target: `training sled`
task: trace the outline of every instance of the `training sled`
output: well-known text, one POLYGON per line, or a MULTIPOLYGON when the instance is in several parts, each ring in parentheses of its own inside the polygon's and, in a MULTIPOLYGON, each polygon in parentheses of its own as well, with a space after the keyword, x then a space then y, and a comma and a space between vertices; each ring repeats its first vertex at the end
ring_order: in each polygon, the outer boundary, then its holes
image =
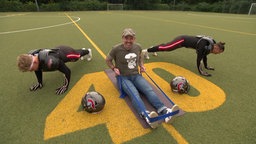
MULTIPOLYGON (((142 119, 133 107, 131 101, 128 96, 123 97, 126 103, 134 114, 144 128, 150 128, 150 127, 144 119, 142 119)), ((172 108, 172 107, 174 103, 167 98, 157 87, 150 83, 152 88, 153 88, 154 92, 157 94, 160 99, 168 108, 172 108)), ((117 80, 114 71, 110 69, 106 69, 105 72, 111 81, 118 90, 120 92, 117 84, 117 80)), ((141 97, 146 106, 147 110, 152 111, 157 111, 149 103, 143 95, 141 95, 141 97)), ((179 116, 183 115, 185 112, 181 109, 179 109, 178 113, 173 113, 176 117, 179 116)), ((164 122, 164 119, 162 119, 157 121, 159 121, 159 123, 164 122)), ((161 117, 160 115, 159 117, 161 117)))

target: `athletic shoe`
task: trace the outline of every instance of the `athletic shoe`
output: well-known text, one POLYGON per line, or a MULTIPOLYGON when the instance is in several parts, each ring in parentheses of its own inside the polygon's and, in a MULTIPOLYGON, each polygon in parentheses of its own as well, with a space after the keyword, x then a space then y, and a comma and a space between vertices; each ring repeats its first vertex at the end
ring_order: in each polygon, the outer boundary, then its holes
MULTIPOLYGON (((80 56, 80 60, 84 60, 84 56, 82 56, 81 58, 80 56)), ((86 50, 86 48, 82 48, 82 50, 86 50)))
POLYGON ((157 56, 158 55, 156 51, 155 53, 154 51, 153 56, 157 56))
POLYGON ((92 51, 89 47, 88 51, 90 52, 87 54, 87 61, 91 61, 92 57, 92 51))
POLYGON ((143 54, 145 59, 149 59, 149 57, 147 49, 143 49, 145 50, 142 50, 142 54, 143 54))
MULTIPOLYGON (((179 108, 177 105, 175 105, 170 109, 171 108, 166 108, 163 113, 166 114, 168 114, 176 111, 180 109, 179 108)), ((165 118, 165 122, 169 124, 171 124, 173 121, 176 116, 177 118, 177 114, 170 116, 165 118)))
MULTIPOLYGON (((151 123, 147 117, 145 117, 146 121, 150 126, 150 127, 154 129, 157 128, 158 124, 159 125, 158 121, 152 122, 151 123)), ((151 118, 157 117, 158 115, 155 111, 149 112, 147 111, 148 116, 151 118)))

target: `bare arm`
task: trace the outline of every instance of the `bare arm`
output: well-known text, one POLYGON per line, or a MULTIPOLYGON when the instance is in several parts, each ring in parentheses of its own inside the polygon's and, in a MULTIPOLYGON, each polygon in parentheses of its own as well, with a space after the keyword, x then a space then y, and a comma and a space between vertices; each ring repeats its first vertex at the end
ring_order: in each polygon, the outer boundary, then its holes
POLYGON ((145 72, 146 70, 145 66, 144 65, 144 57, 142 53, 140 53, 139 60, 140 72, 145 72))
POLYGON ((105 60, 106 62, 106 63, 109 67, 110 68, 113 70, 115 67, 115 66, 112 61, 114 60, 108 57, 107 56, 105 60))
POLYGON ((118 68, 117 69, 113 63, 113 59, 109 57, 106 57, 105 62, 106 60, 106 63, 108 66, 110 68, 114 71, 116 75, 120 75, 120 72, 118 68))

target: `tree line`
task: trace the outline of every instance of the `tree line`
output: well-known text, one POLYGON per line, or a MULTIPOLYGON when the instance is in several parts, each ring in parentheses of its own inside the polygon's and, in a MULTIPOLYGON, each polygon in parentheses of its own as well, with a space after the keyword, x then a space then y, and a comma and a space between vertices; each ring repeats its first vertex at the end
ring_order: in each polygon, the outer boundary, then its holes
MULTIPOLYGON (((252 3, 256 3, 256 0, 1 0, 0 7, 0 12, 15 11, 81 11, 104 10, 108 10, 108 4, 122 4, 122 7, 119 9, 128 10, 165 10, 188 11, 212 12, 223 13, 228 13, 247 14, 249 10, 252 3)), ((115 8, 118 9, 118 7, 115 8)))

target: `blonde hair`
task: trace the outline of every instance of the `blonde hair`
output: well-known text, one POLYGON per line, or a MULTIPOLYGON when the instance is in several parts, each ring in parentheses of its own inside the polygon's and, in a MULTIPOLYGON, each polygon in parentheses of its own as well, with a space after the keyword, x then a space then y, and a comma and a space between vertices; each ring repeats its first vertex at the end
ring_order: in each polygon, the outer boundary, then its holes
POLYGON ((20 71, 24 72, 29 71, 32 63, 33 59, 32 55, 26 54, 22 54, 18 56, 17 59, 17 64, 20 71))

